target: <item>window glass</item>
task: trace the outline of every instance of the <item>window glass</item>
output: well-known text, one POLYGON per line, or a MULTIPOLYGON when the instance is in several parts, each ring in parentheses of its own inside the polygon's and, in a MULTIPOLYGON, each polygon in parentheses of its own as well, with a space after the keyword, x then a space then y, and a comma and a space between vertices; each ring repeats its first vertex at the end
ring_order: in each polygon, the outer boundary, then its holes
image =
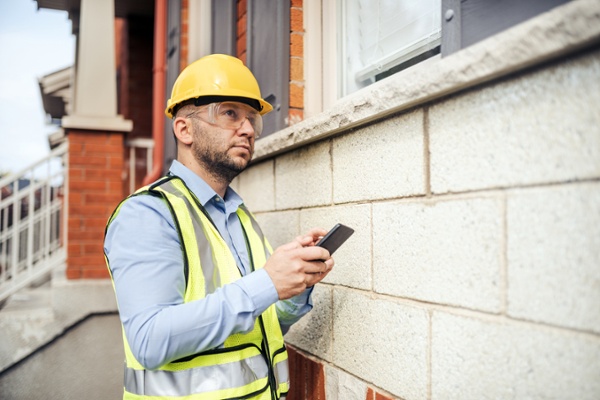
POLYGON ((441 38, 441 0, 340 0, 341 29, 343 41, 341 50, 340 61, 342 84, 340 96, 344 96, 400 70, 439 53, 441 38))

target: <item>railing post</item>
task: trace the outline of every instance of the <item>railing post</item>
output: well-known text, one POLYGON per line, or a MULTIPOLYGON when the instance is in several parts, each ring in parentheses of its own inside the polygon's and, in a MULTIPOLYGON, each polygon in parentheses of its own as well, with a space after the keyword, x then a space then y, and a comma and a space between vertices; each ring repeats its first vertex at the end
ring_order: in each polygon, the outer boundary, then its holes
POLYGON ((132 193, 137 189, 136 186, 137 177, 136 172, 136 159, 137 149, 146 149, 146 175, 150 174, 153 167, 153 156, 154 140, 147 138, 135 138, 137 139, 128 140, 125 144, 129 149, 129 192, 132 193))
MULTIPOLYGON (((0 207, 0 285, 8 278, 6 276, 8 272, 7 265, 7 254, 8 250, 7 241, 4 240, 6 236, 7 229, 8 223, 8 208, 0 207)), ((3 199, 2 194, 0 191, 0 203, 3 199)), ((0 190, 2 189, 0 186, 0 190)))
POLYGON ((36 185, 33 176, 31 177, 28 187, 29 190, 28 195, 28 201, 29 203, 27 209, 27 244, 26 267, 28 276, 31 276, 33 273, 33 246, 35 219, 35 187, 36 185))
MULTIPOLYGON (((51 184, 49 183, 44 186, 45 195, 44 198, 45 200, 44 207, 42 207, 43 213, 41 220, 40 227, 43 234, 40 238, 40 248, 43 249, 42 254, 45 260, 47 256, 47 253, 51 250, 50 243, 51 226, 50 219, 51 218, 53 205, 51 184)), ((51 182, 52 176, 50 166, 49 164, 47 167, 47 175, 49 179, 49 182, 51 182)))
POLYGON ((18 200, 19 194, 19 190, 18 179, 13 184, 13 215, 12 236, 11 240, 12 248, 11 278, 13 281, 17 279, 19 255, 20 243, 20 216, 21 212, 20 201, 18 200))

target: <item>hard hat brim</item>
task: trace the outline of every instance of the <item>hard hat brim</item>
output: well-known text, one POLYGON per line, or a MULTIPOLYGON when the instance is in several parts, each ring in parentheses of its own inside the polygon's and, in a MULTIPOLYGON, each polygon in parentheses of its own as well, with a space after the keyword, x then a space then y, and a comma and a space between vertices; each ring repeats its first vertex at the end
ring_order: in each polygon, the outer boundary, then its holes
POLYGON ((217 102, 234 101, 240 102, 249 105, 257 110, 261 116, 273 111, 273 106, 263 99, 259 98, 258 99, 254 98, 239 96, 200 96, 200 97, 185 99, 177 104, 169 105, 165 110, 165 115, 172 119, 175 115, 177 106, 182 105, 190 100, 194 100, 194 105, 199 106, 217 102))

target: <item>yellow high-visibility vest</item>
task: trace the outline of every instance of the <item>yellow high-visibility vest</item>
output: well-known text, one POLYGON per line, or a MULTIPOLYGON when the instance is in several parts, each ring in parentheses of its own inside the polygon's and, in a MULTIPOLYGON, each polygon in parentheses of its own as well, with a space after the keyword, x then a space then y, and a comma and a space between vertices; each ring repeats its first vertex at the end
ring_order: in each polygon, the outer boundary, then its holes
MULTIPOLYGON (((289 389, 288 357, 274 304, 255 320, 253 331, 230 335, 222 346, 171 362, 155 370, 147 370, 135 359, 123 330, 126 361, 124 385, 124 399, 132 400, 149 399, 209 400, 232 399, 258 399, 263 400, 284 399, 289 389)), ((185 303, 203 298, 220 287, 241 278, 241 274, 230 250, 201 204, 180 178, 168 175, 154 184, 140 189, 131 196, 150 195, 161 197, 170 209, 181 240, 186 280, 185 303)), ((245 207, 241 206, 236 212, 241 222, 250 256, 252 270, 263 267, 272 250, 253 216, 245 207)), ((117 215, 124 200, 117 208, 108 221, 107 228, 117 215)))

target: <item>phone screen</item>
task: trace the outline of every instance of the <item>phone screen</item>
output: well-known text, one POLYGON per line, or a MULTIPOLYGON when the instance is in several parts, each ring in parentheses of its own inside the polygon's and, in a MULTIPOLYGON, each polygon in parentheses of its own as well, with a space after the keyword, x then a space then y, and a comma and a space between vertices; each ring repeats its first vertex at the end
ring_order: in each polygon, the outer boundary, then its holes
POLYGON ((331 256, 355 231, 351 228, 342 224, 336 224, 316 245, 324 248, 328 250, 331 256))

